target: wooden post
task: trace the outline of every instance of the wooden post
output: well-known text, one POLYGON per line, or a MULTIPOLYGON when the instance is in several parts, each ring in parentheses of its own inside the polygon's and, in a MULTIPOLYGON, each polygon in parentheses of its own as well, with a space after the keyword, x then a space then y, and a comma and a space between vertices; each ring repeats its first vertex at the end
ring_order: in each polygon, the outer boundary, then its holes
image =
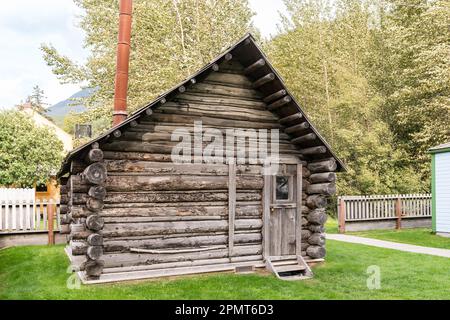
POLYGON ((47 205, 48 217, 48 245, 54 245, 55 243, 54 236, 54 232, 53 228, 54 224, 54 206, 53 201, 51 198, 47 205))
POLYGON ((229 250, 229 256, 231 257, 233 256, 234 238, 235 221, 236 199, 236 167, 234 158, 229 158, 229 180, 228 184, 229 190, 228 198, 229 196, 229 204, 228 208, 229 214, 229 235, 228 239, 229 245, 228 244, 229 250))
POLYGON ((396 229, 399 230, 401 229, 401 221, 402 213, 401 198, 399 197, 397 197, 396 202, 396 207, 395 205, 397 221, 396 222, 396 229))
POLYGON ((342 198, 340 198, 339 201, 339 217, 338 215, 339 221, 339 233, 345 233, 345 225, 346 215, 345 204, 345 200, 342 198))
POLYGON ((270 246, 270 238, 269 240, 270 232, 270 213, 271 191, 271 177, 268 171, 270 167, 265 167, 267 170, 267 172, 264 172, 264 176, 263 199, 262 197, 263 205, 263 256, 266 261, 269 256, 270 246))
POLYGON ((302 170, 302 164, 297 164, 296 183, 296 223, 295 227, 296 233, 296 254, 298 258, 301 258, 301 240, 302 218, 302 170))

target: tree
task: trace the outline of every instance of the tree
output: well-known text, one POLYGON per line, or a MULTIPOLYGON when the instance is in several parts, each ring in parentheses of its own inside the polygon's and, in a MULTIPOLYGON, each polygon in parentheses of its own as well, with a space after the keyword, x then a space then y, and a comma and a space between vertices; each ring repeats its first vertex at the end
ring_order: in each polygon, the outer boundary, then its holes
POLYGON ((308 114, 347 165, 350 170, 337 181, 340 194, 409 193, 426 189, 408 161, 408 154, 403 150, 396 147, 394 137, 382 115, 383 97, 370 82, 370 74, 374 51, 374 44, 380 32, 373 24, 374 17, 371 4, 358 0, 341 0, 337 1, 325 0, 316 1, 298 0, 285 0, 289 15, 283 19, 282 33, 271 41, 268 45, 269 56, 284 78, 308 114))
POLYGON ((0 114, 0 186, 31 187, 35 184, 45 183, 48 179, 50 173, 58 170, 61 163, 63 147, 62 142, 47 128, 38 127, 25 115, 20 112, 14 111, 2 111, 0 114))
POLYGON ((373 72, 375 76, 372 80, 377 90, 383 97, 384 102, 382 106, 384 119, 388 124, 394 135, 397 145, 409 154, 411 164, 416 166, 425 182, 429 179, 430 171, 428 149, 432 146, 450 141, 450 46, 448 28, 450 5, 450 0, 418 0, 404 1, 392 0, 387 2, 384 8, 385 16, 382 25, 382 32, 383 44, 378 46, 378 61, 374 66, 373 72))
MULTIPOLYGON (((210 0, 206 1, 194 0, 143 0, 134 2, 128 95, 129 113, 148 102, 208 62, 224 49, 249 31, 254 31, 250 21, 253 15, 246 0, 210 0)), ((86 32, 85 45, 91 53, 85 65, 78 65, 59 53, 52 45, 42 45, 44 59, 62 82, 81 83, 86 82, 89 87, 97 89, 85 102, 89 109, 87 119, 92 120, 101 118, 105 119, 106 127, 110 126, 112 113, 118 17, 118 0, 74 0, 84 11, 80 26, 86 32)))
POLYGON ((32 94, 27 97, 26 102, 30 103, 34 111, 35 111, 42 115, 45 115, 46 111, 45 106, 48 104, 45 102, 46 96, 45 98, 44 91, 37 85, 36 84, 33 88, 32 94))

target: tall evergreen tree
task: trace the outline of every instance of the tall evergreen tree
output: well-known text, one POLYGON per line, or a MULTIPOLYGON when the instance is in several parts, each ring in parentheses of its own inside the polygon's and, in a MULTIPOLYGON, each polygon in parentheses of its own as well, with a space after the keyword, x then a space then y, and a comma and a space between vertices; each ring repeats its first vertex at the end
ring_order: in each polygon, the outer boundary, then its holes
POLYGON ((424 179, 429 178, 429 157, 426 150, 432 146, 450 141, 450 33, 448 28, 450 11, 450 0, 412 0, 407 2, 399 0, 386 1, 385 16, 382 25, 382 37, 383 45, 378 46, 378 62, 375 67, 373 81, 384 100, 383 109, 384 118, 395 135, 397 144, 401 148, 406 150, 410 157, 410 162, 419 169, 424 179))
POLYGON ((371 3, 359 0, 341 0, 337 1, 325 0, 312 1, 304 0, 285 0, 289 15, 284 19, 283 32, 269 44, 269 55, 310 116, 347 164, 350 171, 339 179, 339 192, 346 194, 366 194, 400 192, 413 192, 423 189, 418 176, 408 164, 406 153, 400 149, 395 148, 393 136, 381 115, 382 97, 369 82, 369 74, 373 51, 373 44, 379 31, 374 25, 374 9, 371 3))

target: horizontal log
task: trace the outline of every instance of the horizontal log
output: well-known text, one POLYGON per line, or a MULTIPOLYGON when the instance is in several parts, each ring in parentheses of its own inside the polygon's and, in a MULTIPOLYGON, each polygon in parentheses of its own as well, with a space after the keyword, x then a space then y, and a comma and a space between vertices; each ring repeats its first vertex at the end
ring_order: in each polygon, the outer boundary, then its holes
POLYGON ((199 115, 191 115, 187 114, 183 111, 178 112, 164 113, 160 112, 156 113, 152 116, 152 121, 141 122, 141 125, 154 125, 158 126, 162 123, 166 123, 174 124, 174 126, 186 126, 186 124, 193 126, 195 120, 196 121, 201 120, 203 125, 208 126, 213 126, 218 128, 222 128, 265 129, 276 129, 281 127, 277 121, 261 121, 258 123, 249 123, 248 120, 235 120, 225 119, 220 116, 212 116, 214 115, 203 116, 199 119, 199 115))
POLYGON ((327 172, 332 172, 336 170, 337 168, 337 164, 335 159, 334 158, 330 158, 330 159, 312 162, 308 163, 308 169, 312 172, 310 173, 327 172))
MULTIPOLYGON (((301 232, 301 240, 305 240, 305 241, 309 239, 311 237, 312 233, 311 231, 306 229, 302 229, 301 232)), ((302 246, 303 248, 303 243, 302 246)))
MULTIPOLYGON (((136 203, 145 203, 149 206, 161 203, 201 202, 205 202, 228 201, 228 194, 226 190, 208 191, 170 191, 148 192, 111 192, 107 194, 104 200, 105 205, 108 204, 120 204, 124 207, 124 205, 130 203, 136 206, 136 203)), ((261 194, 258 192, 244 190, 237 193, 237 201, 257 201, 261 200, 261 194)), ((76 209, 74 205, 73 210, 80 211, 79 206, 80 205, 84 206, 88 197, 86 194, 78 193, 74 193, 73 198, 74 204, 78 205, 76 209)))
MULTIPOLYGON (((223 190, 228 188, 228 177, 224 176, 198 176, 178 175, 176 176, 168 175, 166 176, 108 176, 105 184, 108 194, 105 199, 109 197, 109 192, 146 191, 172 191, 176 190, 180 191, 189 190, 223 190)), ((262 176, 258 177, 250 176, 237 176, 236 181, 237 189, 261 190, 263 186, 263 181, 262 176)), ((87 186, 81 183, 73 185, 74 192, 84 192, 87 186)))
POLYGON ((217 249, 223 249, 227 247, 224 245, 220 245, 218 246, 212 246, 196 248, 176 249, 148 249, 130 248, 130 252, 137 253, 143 253, 164 254, 170 254, 187 253, 191 253, 195 252, 195 253, 207 251, 211 251, 217 249))
POLYGON ((306 200, 306 204, 309 208, 313 209, 320 208, 324 208, 327 206, 328 202, 327 198, 325 196, 321 195, 310 195, 312 196, 308 196, 306 200))
MULTIPOLYGON (((130 236, 161 235, 177 233, 206 232, 224 231, 228 229, 228 221, 219 220, 217 221, 188 221, 166 222, 136 223, 132 223, 124 224, 120 223, 116 224, 105 224, 102 233, 104 237, 119 237, 130 236)), ((256 230, 261 229, 262 225, 261 219, 237 219, 235 222, 235 230, 256 230)))
POLYGON ((309 181, 312 183, 317 183, 332 182, 336 181, 336 174, 333 172, 325 172, 323 173, 317 173, 313 174, 309 177, 309 181))
POLYGON ((86 201, 86 208, 91 211, 94 212, 98 212, 102 210, 104 206, 104 201, 100 199, 96 199, 91 197, 88 197, 86 201))
MULTIPOLYGON (((172 142, 157 143, 137 141, 114 141, 105 145, 104 148, 111 151, 125 150, 131 152, 142 152, 166 154, 172 154, 175 147, 180 148, 179 142, 172 141, 172 142)), ((246 163, 249 158, 256 160, 255 158, 259 150, 255 142, 252 146, 248 141, 244 142, 246 146, 244 151, 235 142, 233 146, 225 146, 220 150, 223 150, 223 155, 231 153, 235 156, 241 151, 245 157, 246 163)), ((279 152, 282 154, 286 154, 301 155, 299 151, 292 144, 279 144, 279 152)), ((200 148, 193 144, 192 144, 188 150, 191 155, 198 154, 203 154, 204 148, 210 143, 204 142, 200 148)), ((270 154, 271 150, 271 144, 267 143, 267 152, 270 154)), ((222 162, 224 157, 219 160, 222 162)), ((254 162, 258 164, 258 161, 254 162)))
POLYGON ((87 275, 91 278, 95 279, 101 276, 103 270, 105 266, 105 262, 102 260, 89 260, 91 261, 87 261, 84 265, 84 268, 87 275))
POLYGON ((295 113, 291 115, 280 119, 280 123, 283 125, 285 125, 294 121, 295 121, 299 120, 303 118, 303 115, 300 113, 295 113))
POLYGON ((271 111, 272 111, 281 107, 291 102, 292 100, 293 99, 289 96, 286 96, 278 100, 267 106, 267 109, 271 111))
POLYGON ((92 260, 96 260, 100 259, 100 258, 103 254, 103 247, 101 246, 89 246, 87 249, 87 256, 92 260))
MULTIPOLYGON (((245 108, 234 106, 229 106, 225 109, 224 106, 206 104, 204 103, 187 103, 174 101, 166 104, 164 107, 158 110, 159 113, 168 114, 174 114, 196 116, 209 116, 229 120, 243 121, 252 120, 258 120, 270 123, 276 123, 276 116, 264 109, 245 108)), ((146 124, 141 124, 135 128, 142 128, 146 124)))
POLYGON ((315 146, 308 148, 300 149, 300 153, 303 155, 311 155, 324 154, 327 152, 327 148, 324 146, 315 146))
POLYGON ((309 246, 306 250, 306 254, 310 257, 314 259, 317 259, 324 258, 326 254, 326 251, 324 247, 320 246, 315 246, 315 245, 313 246, 309 246))
POLYGON ((327 215, 325 209, 321 208, 322 209, 316 209, 312 211, 307 215, 307 219, 309 223, 313 224, 322 225, 326 222, 327 218, 327 215))
POLYGON ((263 100, 265 103, 269 103, 278 99, 286 95, 287 93, 287 91, 283 89, 282 89, 264 98, 263 100))
POLYGON ((264 66, 266 63, 265 59, 261 58, 262 59, 259 59, 255 62, 250 65, 244 69, 244 74, 246 74, 247 75, 252 73, 258 69, 264 66))
POLYGON ((75 159, 71 161, 70 168, 70 173, 71 175, 75 175, 83 172, 87 166, 87 165, 85 162, 78 159, 75 159))
MULTIPOLYGON (((187 93, 177 95, 175 101, 182 103, 198 103, 206 105, 226 107, 227 106, 233 106, 248 110, 249 109, 264 110, 266 106, 265 102, 252 100, 252 101, 247 100, 238 98, 231 97, 215 96, 207 96, 195 93, 189 92, 185 92, 187 93)), ((243 76, 242 79, 237 80, 240 82, 246 81, 246 86, 251 87, 251 83, 249 79, 243 76)), ((223 73, 214 73, 209 76, 211 76, 228 75, 223 73)))
POLYGON ((90 150, 89 150, 84 158, 85 162, 89 164, 91 163, 98 162, 102 161, 104 156, 103 151, 100 149, 92 149, 90 150))
POLYGON ((87 243, 91 246, 99 246, 103 245, 103 237, 101 234, 95 233, 90 235, 89 235, 87 239, 87 243))
POLYGON ((252 86, 254 88, 258 88, 274 80, 275 79, 275 75, 274 73, 270 73, 266 75, 265 75, 254 82, 252 86))
MULTIPOLYGON (((228 175, 229 167, 228 165, 214 164, 188 164, 164 163, 144 161, 122 160, 106 160, 105 162, 109 175, 112 175, 116 172, 124 172, 128 173, 132 172, 143 173, 149 173, 153 175, 168 174, 178 174, 201 175, 228 175)), ((236 165, 236 174, 262 175, 263 169, 262 165, 236 165)))
POLYGON ((167 162, 172 162, 172 160, 171 155, 165 154, 142 153, 136 152, 124 152, 108 151, 104 151, 104 155, 105 159, 114 160, 137 160, 144 161, 167 162))
POLYGON ((255 100, 262 99, 261 94, 255 90, 242 88, 232 87, 219 85, 215 85, 204 83, 198 83, 190 88, 190 92, 196 92, 215 95, 224 96, 236 97, 240 97, 248 99, 257 99, 255 100))
MULTIPOLYGON (((213 205, 207 206, 193 206, 166 206, 162 207, 154 206, 143 208, 107 208, 103 209, 101 214, 103 218, 112 217, 126 217, 131 220, 134 217, 159 217, 169 219, 172 217, 189 217, 196 216, 200 217, 209 216, 228 216, 228 206, 222 206, 213 205)), ((262 205, 247 205, 243 206, 238 203, 236 207, 236 217, 257 217, 262 215, 262 205)))
MULTIPOLYGON (((170 254, 160 254, 138 253, 113 253, 105 254, 101 257, 105 262, 105 267, 109 268, 114 267, 134 266, 173 262, 190 261, 224 258, 228 256, 229 252, 227 248, 225 249, 218 249, 209 251, 194 253, 170 254)), ((240 256, 250 256, 261 255, 262 251, 262 245, 247 245, 245 246, 235 246, 234 249, 233 256, 237 257, 240 256)))
MULTIPOLYGON (((131 129, 124 134, 124 138, 123 140, 144 142, 165 143, 177 142, 181 139, 178 135, 174 136, 174 131, 178 129, 173 126, 166 125, 150 126, 144 126, 131 129), (153 132, 154 129, 157 132, 153 132)), ((261 141, 262 139, 266 140, 266 137, 263 132, 258 133, 252 130, 239 129, 213 128, 209 126, 201 126, 202 134, 204 137, 211 135, 211 129, 214 129, 214 139, 218 134, 222 139, 224 141, 232 139, 235 145, 237 138, 244 138, 248 141, 257 142, 261 141)), ((279 144, 290 144, 291 137, 282 132, 279 135, 279 144)), ((186 128, 187 130, 186 134, 183 133, 183 139, 185 140, 190 138, 193 142, 195 137, 193 132, 193 128, 186 128)), ((211 141, 203 141, 202 146, 208 145, 211 141)), ((252 119, 258 121, 261 119, 252 119)), ((270 135, 270 131, 266 134, 270 135)), ((199 128, 196 129, 200 132, 199 128)))
POLYGON ((90 230, 94 231, 98 231, 102 229, 104 225, 104 219, 98 215, 91 215, 86 218, 86 227, 90 230))
POLYGON ((97 213, 90 210, 84 205, 85 201, 87 197, 88 198, 85 194, 81 199, 77 199, 79 194, 74 194, 75 199, 74 200, 75 204, 72 208, 71 213, 72 217, 76 219, 79 218, 86 218, 89 216, 97 213))
POLYGON ((69 243, 69 245, 72 255, 85 255, 87 251, 88 245, 88 244, 86 241, 82 240, 71 240, 69 243))
POLYGON ((60 203, 63 205, 67 205, 69 202, 69 198, 68 194, 61 194, 60 197, 60 203))
POLYGON ((309 178, 309 177, 311 174, 309 170, 306 166, 302 166, 302 177, 305 178, 309 178))
POLYGON ((285 133, 290 134, 294 133, 301 132, 309 128, 310 127, 309 123, 305 121, 299 124, 293 126, 287 127, 284 131, 285 133))
POLYGON ((88 193, 89 196, 95 199, 103 200, 105 198, 106 194, 106 188, 103 186, 93 186, 89 188, 88 193))
MULTIPOLYGON (((127 251, 131 248, 154 249, 181 248, 186 248, 184 247, 192 248, 215 245, 222 245, 228 243, 228 235, 206 235, 202 236, 169 238, 160 238, 136 240, 129 239, 123 240, 107 239, 104 243, 104 252, 127 251)), ((241 234, 235 234, 234 244, 244 244, 261 243, 262 237, 260 231, 259 233, 241 234)))
POLYGON ((68 194, 69 190, 67 185, 60 185, 60 193, 61 195, 65 194, 68 194))
POLYGON ((324 233, 325 231, 325 229, 323 225, 317 224, 309 224, 308 227, 309 230, 314 233, 324 233))
MULTIPOLYGON (((105 182, 107 173, 105 165, 97 162, 90 165, 83 171, 82 178, 86 183, 95 184, 102 184, 105 182)), ((74 188, 71 192, 75 192, 74 188)))
POLYGON ((68 224, 61 224, 60 229, 60 234, 70 234, 70 225, 68 224))
POLYGON ((309 244, 313 245, 324 246, 325 244, 325 234, 323 233, 313 233, 307 240, 309 244))
MULTIPOLYGON (((301 144, 307 142, 314 141, 317 137, 315 133, 309 133, 302 136, 292 139, 292 143, 299 144, 301 144)), ((305 150, 307 149, 302 149, 305 150)))
POLYGON ((204 81, 207 83, 225 84, 228 85, 236 86, 246 88, 251 88, 252 84, 252 83, 249 79, 249 78, 244 75, 237 74, 233 73, 216 72, 214 73, 210 73, 204 81))
POLYGON ((322 194, 330 196, 335 194, 336 191, 336 187, 334 182, 330 183, 312 184, 307 187, 307 194, 322 194))
POLYGON ((263 259, 262 255, 248 255, 244 256, 235 256, 237 257, 210 259, 175 262, 162 263, 158 263, 150 265, 144 265, 121 267, 114 267, 106 269, 103 273, 127 272, 134 271, 153 270, 158 269, 162 270, 176 268, 181 267, 204 266, 233 263, 247 263, 245 264, 261 263, 263 259))

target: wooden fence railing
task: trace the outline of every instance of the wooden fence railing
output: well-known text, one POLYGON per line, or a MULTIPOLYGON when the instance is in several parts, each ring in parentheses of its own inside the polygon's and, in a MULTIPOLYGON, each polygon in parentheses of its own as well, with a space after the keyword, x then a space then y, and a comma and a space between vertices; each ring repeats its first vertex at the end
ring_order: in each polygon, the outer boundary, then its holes
POLYGON ((0 199, 0 234, 11 233, 20 233, 47 232, 49 229, 60 230, 60 213, 59 202, 52 199, 48 199, 41 200, 37 199, 29 200, 18 199, 0 199), (52 223, 48 223, 51 219, 52 223))
POLYGON ((402 226, 402 219, 409 218, 427 218, 431 217, 431 194, 406 194, 402 195, 383 195, 361 196, 344 196, 338 197, 338 208, 339 232, 343 234, 346 230, 346 224, 354 222, 371 222, 387 220, 395 220, 395 228, 400 229, 402 226))

